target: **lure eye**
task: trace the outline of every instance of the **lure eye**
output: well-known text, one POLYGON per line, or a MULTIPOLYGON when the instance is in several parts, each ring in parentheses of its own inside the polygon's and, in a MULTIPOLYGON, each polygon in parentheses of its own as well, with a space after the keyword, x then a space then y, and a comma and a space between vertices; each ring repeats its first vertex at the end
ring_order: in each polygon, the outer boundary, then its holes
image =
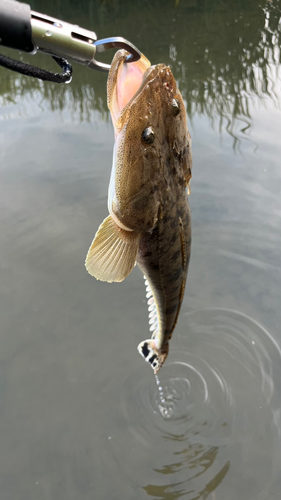
POLYGON ((172 111, 174 116, 177 116, 180 112, 180 103, 178 99, 177 98, 173 98, 172 103, 172 111))
POLYGON ((152 127, 148 127, 144 129, 141 136, 142 141, 147 144, 151 144, 154 142, 155 138, 155 136, 152 127))

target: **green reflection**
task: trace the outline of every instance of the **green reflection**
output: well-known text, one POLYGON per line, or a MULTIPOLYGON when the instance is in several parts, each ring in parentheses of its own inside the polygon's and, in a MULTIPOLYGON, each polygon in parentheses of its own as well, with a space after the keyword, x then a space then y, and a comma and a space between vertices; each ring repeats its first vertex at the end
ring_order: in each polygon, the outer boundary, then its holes
MULTIPOLYGON (((247 129, 250 123, 249 104, 254 96, 263 97, 267 96, 277 101, 276 88, 277 73, 272 69, 279 67, 280 59, 280 27, 281 9, 279 0, 257 2, 253 0, 244 1, 228 0, 170 0, 165 2, 158 0, 128 1, 108 0, 100 1, 84 0, 79 3, 72 0, 49 0, 47 8, 47 13, 96 31, 99 37, 121 35, 129 39, 139 47, 153 63, 164 62, 170 65, 187 104, 187 111, 190 117, 196 112, 205 114, 212 119, 220 117, 222 126, 224 119, 229 133, 233 133, 236 118, 243 117, 244 123, 242 131, 247 129)), ((28 95, 34 97, 34 92, 39 92, 46 105, 52 109, 67 109, 78 116, 81 121, 91 119, 91 111, 98 110, 105 119, 108 115, 106 100, 106 75, 87 69, 76 64, 74 68, 74 77, 71 85, 59 85, 42 82, 0 69, 0 94, 2 98, 2 105, 15 98, 20 99, 28 95)), ((25 55, 23 60, 57 71, 57 67, 48 57, 40 55, 29 57, 25 55)), ((42 0, 33 0, 32 9, 46 12, 46 3, 42 0)), ((109 60, 113 53, 109 53, 104 60, 109 60)), ((9 55, 16 56, 11 50, 9 55)))
POLYGON ((184 485, 184 483, 177 483, 173 485, 162 485, 158 486, 152 485, 147 485, 147 486, 143 488, 149 496, 151 496, 155 498, 159 498, 163 500, 175 500, 187 495, 191 493, 191 492, 185 490, 185 488, 181 489, 179 489, 176 491, 171 491, 171 489, 177 487, 181 485, 184 485))
MULTIPOLYGON (((210 477, 210 473, 213 474, 213 469, 218 467, 218 459, 219 447, 215 446, 209 447, 199 443, 195 443, 185 447, 182 451, 175 452, 172 454, 178 458, 174 463, 166 465, 159 469, 154 469, 154 471, 165 476, 170 476, 176 474, 175 478, 181 477, 186 473, 186 480, 173 483, 171 477, 167 484, 159 485, 148 485, 143 487, 147 494, 155 498, 159 498, 163 500, 176 500, 183 496, 191 500, 206 500, 211 493, 215 495, 214 491, 222 482, 230 468, 230 462, 227 461, 207 484, 198 492, 199 487, 195 489, 193 480, 204 474, 207 475, 201 478, 203 482, 205 477, 210 477), (208 476, 206 473, 209 472, 208 476)), ((177 436, 173 437, 171 435, 168 439, 187 443, 186 436, 183 440, 177 436)))
POLYGON ((200 491, 196 494, 193 490, 187 491, 185 486, 184 488, 184 482, 166 485, 157 486, 153 485, 148 485, 143 488, 147 493, 150 496, 162 499, 163 500, 175 500, 180 498, 184 496, 190 500, 206 500, 212 492, 212 500, 216 499, 215 492, 216 488, 221 484, 228 472, 230 468, 230 462, 228 461, 220 470, 210 482, 200 491), (170 491, 173 489, 181 486, 177 491, 170 491))

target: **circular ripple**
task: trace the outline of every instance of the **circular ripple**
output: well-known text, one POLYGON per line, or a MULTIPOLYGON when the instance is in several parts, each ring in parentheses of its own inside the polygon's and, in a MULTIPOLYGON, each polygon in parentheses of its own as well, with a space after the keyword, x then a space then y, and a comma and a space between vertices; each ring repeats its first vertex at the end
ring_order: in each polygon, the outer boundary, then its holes
POLYGON ((165 370, 165 376, 161 378, 162 382, 155 376, 157 387, 150 391, 150 402, 155 412, 160 412, 160 415, 165 419, 182 421, 186 421, 191 410, 192 405, 191 400, 191 390, 196 391, 198 400, 202 399, 202 403, 206 402, 208 398, 208 392, 206 382, 199 372, 187 363, 179 362, 176 362, 167 364, 167 370, 165 370))
MULTIPOLYGON (((281 352, 277 343, 263 327, 250 318, 235 311, 217 310, 202 310, 182 315, 171 343, 170 354, 157 379, 146 364, 142 365, 124 381, 120 397, 120 418, 123 422, 123 431, 115 443, 115 452, 119 455, 126 450, 128 443, 135 451, 134 459, 126 466, 127 481, 133 480, 136 464, 151 477, 151 467, 156 475, 154 483, 163 485, 163 499, 167 484, 176 499, 179 490, 185 499, 205 498, 216 489, 216 500, 238 498, 242 500, 265 499, 280 469, 281 457, 280 451, 281 447, 281 352)), ((143 487, 150 496, 159 496, 151 483, 143 487)))

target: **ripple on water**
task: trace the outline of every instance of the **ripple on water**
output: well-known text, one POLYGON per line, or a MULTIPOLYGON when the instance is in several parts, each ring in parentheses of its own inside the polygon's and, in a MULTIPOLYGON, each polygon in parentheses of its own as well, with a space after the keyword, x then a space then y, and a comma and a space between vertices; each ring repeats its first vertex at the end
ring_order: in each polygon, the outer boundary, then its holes
POLYGON ((146 365, 142 366, 125 380, 120 397, 120 418, 123 424, 112 450, 117 461, 129 449, 134 450, 127 464, 123 461, 123 471, 130 483, 139 485, 141 476, 146 483, 141 485, 148 495, 158 498, 173 499, 182 497, 192 500, 207 498, 211 492, 215 499, 265 500, 275 479, 279 475, 281 459, 281 382, 281 354, 279 346, 264 328, 249 317, 234 311, 216 309, 196 311, 182 316, 171 344, 171 350, 167 361, 156 379, 146 365))

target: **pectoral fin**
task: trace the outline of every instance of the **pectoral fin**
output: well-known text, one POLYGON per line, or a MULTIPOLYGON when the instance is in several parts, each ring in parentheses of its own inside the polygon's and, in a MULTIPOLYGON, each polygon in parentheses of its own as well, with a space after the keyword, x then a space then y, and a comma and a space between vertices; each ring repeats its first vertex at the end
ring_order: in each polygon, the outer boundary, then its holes
POLYGON ((99 227, 97 232, 88 252, 85 263, 87 271, 98 280, 110 282, 122 282, 129 274, 135 265, 139 243, 140 235, 134 231, 126 231, 120 228, 109 215, 99 227))

